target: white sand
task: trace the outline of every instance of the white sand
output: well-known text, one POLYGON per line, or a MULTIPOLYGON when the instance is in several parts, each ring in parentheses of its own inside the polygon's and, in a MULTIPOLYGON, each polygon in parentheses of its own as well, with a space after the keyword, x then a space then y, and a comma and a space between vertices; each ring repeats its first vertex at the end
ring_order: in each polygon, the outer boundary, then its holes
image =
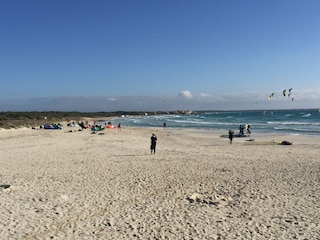
POLYGON ((64 126, 63 130, 33 130, 29 129, 9 130, 0 130, 0 185, 10 184, 9 188, 0 187, 0 239, 278 239, 320 239, 320 143, 318 137, 288 136, 250 136, 256 140, 248 143, 244 138, 234 138, 234 144, 229 144, 227 138, 219 138, 220 132, 201 132, 190 130, 124 128, 120 131, 113 129, 106 130, 104 135, 92 134, 90 130, 68 133, 69 128, 64 126), (153 131, 158 137, 157 151, 155 155, 150 154, 150 138, 153 131), (294 143, 289 146, 267 144, 273 140, 278 143, 285 139, 294 143))

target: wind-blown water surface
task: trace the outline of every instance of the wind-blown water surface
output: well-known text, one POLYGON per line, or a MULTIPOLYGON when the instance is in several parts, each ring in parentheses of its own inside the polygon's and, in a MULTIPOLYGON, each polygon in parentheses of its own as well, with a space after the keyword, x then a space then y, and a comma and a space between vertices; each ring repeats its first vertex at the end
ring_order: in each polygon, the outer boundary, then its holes
POLYGON ((309 109, 307 110, 295 110, 251 111, 210 111, 197 114, 167 115, 139 116, 125 116, 121 118, 115 118, 111 120, 114 125, 119 123, 123 126, 150 127, 162 127, 164 122, 171 128, 191 128, 207 130, 225 130, 232 129, 238 132, 239 125, 249 123, 251 126, 252 133, 268 133, 291 134, 318 135, 320 136, 320 112, 316 109, 309 109))

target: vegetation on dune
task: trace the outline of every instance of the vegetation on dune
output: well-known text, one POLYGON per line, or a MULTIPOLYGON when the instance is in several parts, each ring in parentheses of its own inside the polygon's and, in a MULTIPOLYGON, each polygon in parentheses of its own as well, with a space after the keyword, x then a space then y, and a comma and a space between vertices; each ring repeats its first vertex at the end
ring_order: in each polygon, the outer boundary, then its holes
POLYGON ((123 115, 137 115, 140 113, 124 112, 85 112, 87 113, 81 112, 65 112, 52 111, 48 112, 0 112, 0 128, 8 129, 12 128, 27 127, 38 127, 47 123, 54 123, 74 121, 81 121, 85 118, 98 118, 115 117, 123 115))
POLYGON ((122 111, 112 112, 68 112, 52 111, 47 112, 0 112, 0 128, 6 129, 24 127, 38 127, 43 125, 46 123, 55 123, 75 121, 82 121, 87 118, 95 118, 93 119, 101 118, 101 119, 109 117, 118 117, 124 115, 144 115, 147 113, 148 115, 163 114, 173 114, 178 112, 171 112, 173 113, 165 112, 126 112, 122 111))

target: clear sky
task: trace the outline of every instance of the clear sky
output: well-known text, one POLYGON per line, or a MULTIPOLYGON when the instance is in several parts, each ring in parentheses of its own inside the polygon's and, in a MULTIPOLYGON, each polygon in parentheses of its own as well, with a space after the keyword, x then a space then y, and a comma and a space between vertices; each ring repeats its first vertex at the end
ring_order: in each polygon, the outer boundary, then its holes
POLYGON ((0 111, 41 110, 111 111, 118 110, 173 110, 177 109, 210 110, 264 109, 285 108, 320 108, 320 0, 268 0, 264 1, 250 0, 160 0, 121 0, 117 1, 105 0, 72 0, 37 1, 11 0, 0 2, 0 111), (292 95, 294 101, 290 98, 282 96, 282 90, 293 88, 292 95), (274 97, 269 101, 268 97, 274 91, 274 97))

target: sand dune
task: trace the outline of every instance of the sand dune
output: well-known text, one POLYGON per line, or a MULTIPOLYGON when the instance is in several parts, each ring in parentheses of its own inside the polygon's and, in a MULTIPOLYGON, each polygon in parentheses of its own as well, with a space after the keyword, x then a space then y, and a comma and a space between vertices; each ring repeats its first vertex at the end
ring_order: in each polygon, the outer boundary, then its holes
POLYGON ((320 239, 320 181, 319 138, 298 136, 254 136, 254 143, 248 144, 247 138, 235 139, 231 145, 226 138, 220 138, 221 132, 201 132, 194 130, 152 128, 148 129, 123 127, 121 131, 114 129, 105 130, 103 135, 91 134, 90 130, 69 132, 69 128, 65 127, 61 130, 33 130, 29 129, 7 130, 0 130, 0 206, 0 234, 2 239, 320 239), (155 155, 150 154, 150 138, 153 131, 158 137, 157 151, 155 155), (256 143, 280 142, 284 140, 290 141, 294 144, 289 146, 256 143))

